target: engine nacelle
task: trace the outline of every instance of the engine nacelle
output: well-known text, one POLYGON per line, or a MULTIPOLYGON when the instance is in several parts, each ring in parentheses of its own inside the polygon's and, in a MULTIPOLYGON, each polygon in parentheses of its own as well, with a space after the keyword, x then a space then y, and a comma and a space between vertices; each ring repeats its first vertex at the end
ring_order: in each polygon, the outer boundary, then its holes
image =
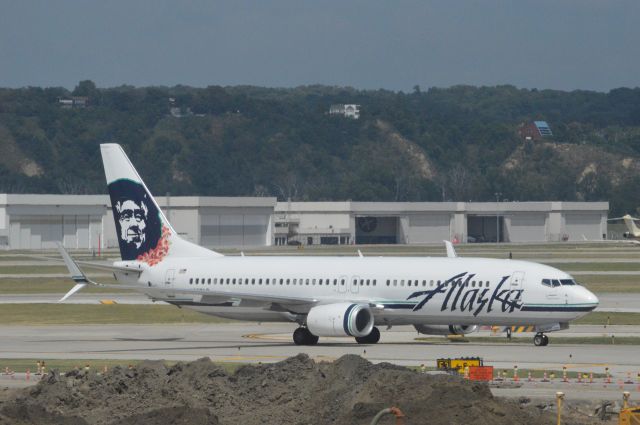
POLYGON ((364 304, 340 303, 321 305, 311 308, 307 316, 306 324, 308 329, 313 335, 320 336, 342 336, 365 337, 372 331, 374 324, 374 316, 368 305, 364 304))
POLYGON ((433 335, 463 335, 468 334, 474 332, 478 329, 478 325, 425 325, 419 324, 414 326, 417 331, 422 334, 433 335))

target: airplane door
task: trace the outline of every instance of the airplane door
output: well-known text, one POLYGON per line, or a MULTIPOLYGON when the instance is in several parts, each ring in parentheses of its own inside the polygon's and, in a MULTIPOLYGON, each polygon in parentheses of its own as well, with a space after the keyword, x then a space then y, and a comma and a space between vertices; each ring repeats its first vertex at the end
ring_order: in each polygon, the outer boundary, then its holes
MULTIPOLYGON (((510 289, 513 291, 518 290, 522 291, 523 287, 524 277, 524 272, 518 271, 517 271, 512 274, 510 282, 510 289)), ((522 297, 522 292, 518 292, 520 293, 512 293, 515 294, 513 295, 518 294, 517 299, 521 299, 522 297)))
POLYGON ((165 287, 171 287, 173 284, 175 280, 175 269, 168 269, 165 275, 165 287))
POLYGON ((518 290, 522 289, 522 287, 524 279, 524 272, 517 271, 516 270, 511 277, 510 284, 512 290, 518 290))
POLYGON ((351 288, 350 286, 351 293, 358 293, 359 289, 358 285, 359 277, 360 276, 353 276, 351 280, 351 288))

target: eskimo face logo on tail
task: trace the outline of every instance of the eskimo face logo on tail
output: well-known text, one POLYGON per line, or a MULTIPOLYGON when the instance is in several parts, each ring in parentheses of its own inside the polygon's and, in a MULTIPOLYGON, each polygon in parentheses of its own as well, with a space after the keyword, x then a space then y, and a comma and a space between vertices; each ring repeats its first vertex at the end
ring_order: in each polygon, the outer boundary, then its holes
POLYGON ((109 190, 122 259, 143 261, 153 265, 161 261, 168 251, 168 231, 163 228, 159 212, 157 208, 144 188, 141 184, 128 180, 118 180, 109 184, 109 190))
POLYGON ((144 202, 137 203, 133 200, 126 200, 122 202, 118 201, 115 205, 115 209, 118 214, 118 220, 120 227, 120 240, 124 240, 128 244, 133 244, 139 250, 146 239, 146 231, 148 215, 148 208, 144 202))

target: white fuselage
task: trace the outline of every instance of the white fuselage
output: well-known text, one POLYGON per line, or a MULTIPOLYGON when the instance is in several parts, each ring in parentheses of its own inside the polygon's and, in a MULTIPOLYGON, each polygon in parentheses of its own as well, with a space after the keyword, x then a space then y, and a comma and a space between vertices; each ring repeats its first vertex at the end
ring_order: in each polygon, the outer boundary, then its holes
MULTIPOLYGON (((306 299, 317 305, 344 302, 368 304, 373 307, 376 325, 434 324, 449 325, 534 325, 569 322, 586 314, 597 306, 598 298, 584 287, 567 283, 574 281, 570 275, 549 266, 523 261, 476 258, 404 257, 221 257, 217 258, 170 258, 144 271, 137 280, 141 290, 153 298, 192 308, 204 313, 243 320, 270 321, 298 321, 309 311, 309 304, 251 300, 251 296, 306 299), (557 285, 543 284, 543 278, 547 282, 565 282, 557 285)), ((127 279, 123 274, 118 273, 119 279, 127 279)))

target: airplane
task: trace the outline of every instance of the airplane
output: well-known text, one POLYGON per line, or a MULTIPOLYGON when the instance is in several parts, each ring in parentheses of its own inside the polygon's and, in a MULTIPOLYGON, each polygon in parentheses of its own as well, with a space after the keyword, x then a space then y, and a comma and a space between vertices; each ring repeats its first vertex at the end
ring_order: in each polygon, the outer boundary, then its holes
POLYGON ((640 239, 640 229, 636 226, 635 221, 640 220, 640 218, 636 218, 626 213, 623 217, 617 217, 608 219, 608 221, 612 221, 623 220, 628 230, 628 231, 623 234, 623 238, 636 239, 640 239))
MULTIPOLYGON (((469 334, 484 325, 535 325, 534 346, 546 346, 549 341, 546 333, 569 328, 569 321, 583 317, 598 306, 598 298, 568 274, 550 266, 518 260, 458 257, 451 243, 446 241, 447 257, 367 257, 360 254, 354 257, 282 256, 225 256, 181 238, 168 221, 122 148, 117 144, 102 144, 100 148, 113 212, 122 260, 101 267, 110 270, 120 283, 111 286, 135 289, 154 300, 192 309, 205 314, 240 320, 297 323, 292 340, 297 345, 316 345, 321 337, 352 337, 359 344, 376 344, 380 338, 380 326, 412 325, 420 333, 432 335, 469 334)), ((88 279, 65 250, 59 245, 61 253, 76 284, 60 301, 64 301, 87 285, 102 285, 88 279)))

